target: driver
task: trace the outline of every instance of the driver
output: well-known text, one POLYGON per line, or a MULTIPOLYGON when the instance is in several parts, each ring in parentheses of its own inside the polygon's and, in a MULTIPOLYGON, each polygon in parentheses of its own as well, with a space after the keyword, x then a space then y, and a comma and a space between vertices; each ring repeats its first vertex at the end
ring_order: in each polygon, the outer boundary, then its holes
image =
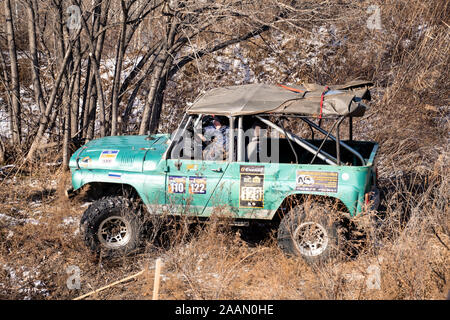
POLYGON ((204 142, 209 143, 206 147, 203 152, 205 160, 225 160, 226 151, 228 148, 229 128, 226 124, 226 117, 217 116, 213 116, 212 124, 206 127, 203 135, 199 134, 200 139, 204 142))

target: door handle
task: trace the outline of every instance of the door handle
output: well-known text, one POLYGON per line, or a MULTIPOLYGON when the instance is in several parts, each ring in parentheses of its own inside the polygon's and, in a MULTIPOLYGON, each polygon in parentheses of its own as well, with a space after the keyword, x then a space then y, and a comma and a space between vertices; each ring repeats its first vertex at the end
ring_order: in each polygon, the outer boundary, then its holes
POLYGON ((219 168, 217 169, 210 169, 213 171, 219 173, 223 172, 222 169, 223 168, 219 168))

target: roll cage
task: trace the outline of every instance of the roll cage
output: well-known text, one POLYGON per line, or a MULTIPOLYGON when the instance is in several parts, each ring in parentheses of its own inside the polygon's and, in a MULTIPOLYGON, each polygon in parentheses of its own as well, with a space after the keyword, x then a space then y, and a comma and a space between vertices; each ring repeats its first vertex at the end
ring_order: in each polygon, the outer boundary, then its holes
MULTIPOLYGON (((320 118, 317 124, 311 120, 315 117, 287 114, 258 114, 254 115, 249 115, 229 116, 229 147, 227 161, 231 162, 235 159, 239 162, 245 162, 245 141, 243 123, 244 117, 253 117, 279 133, 285 136, 293 152, 298 164, 298 158, 293 142, 312 155, 311 165, 317 157, 329 165, 342 165, 341 152, 341 148, 345 149, 355 156, 361 164, 358 165, 365 166, 367 163, 361 153, 347 143, 341 140, 340 135, 340 127, 344 120, 348 117, 349 124, 348 141, 353 141, 353 121, 352 117, 341 116, 320 118), (314 140, 315 133, 321 133, 324 137, 318 147, 309 141, 296 135, 285 128, 283 121, 287 118, 298 118, 307 124, 311 131, 312 140, 314 140), (324 150, 325 142, 330 140, 334 142, 336 146, 334 155, 324 150), (334 120, 329 131, 325 130, 321 125, 323 119, 334 120), (273 117, 276 121, 272 121, 268 119, 273 117), (234 127, 237 121, 237 128, 234 127)), ((163 156, 163 159, 167 160, 172 150, 185 134, 188 127, 191 123, 196 127, 204 114, 185 114, 178 129, 173 133, 169 143, 169 146, 163 156)))

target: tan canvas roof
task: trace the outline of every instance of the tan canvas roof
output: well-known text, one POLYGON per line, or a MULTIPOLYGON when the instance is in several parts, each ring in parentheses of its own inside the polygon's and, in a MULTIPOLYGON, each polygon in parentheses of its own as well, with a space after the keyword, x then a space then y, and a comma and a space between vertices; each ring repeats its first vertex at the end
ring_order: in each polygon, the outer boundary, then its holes
POLYGON ((367 81, 358 80, 341 85, 329 86, 328 91, 324 94, 326 87, 315 84, 307 84, 300 86, 286 86, 262 84, 253 84, 216 88, 208 91, 199 97, 187 111, 190 114, 210 114, 228 116, 248 115, 265 113, 294 114, 317 117, 321 112, 323 116, 363 116, 366 107, 360 100, 365 99, 370 100, 370 94, 367 87, 373 84, 367 81), (320 105, 323 94, 323 100, 322 111, 320 105))

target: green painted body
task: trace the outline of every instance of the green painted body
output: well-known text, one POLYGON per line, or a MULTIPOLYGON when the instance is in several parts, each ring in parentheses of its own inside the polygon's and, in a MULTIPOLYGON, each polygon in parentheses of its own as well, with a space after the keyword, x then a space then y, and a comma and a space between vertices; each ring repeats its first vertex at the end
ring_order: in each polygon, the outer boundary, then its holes
POLYGON ((376 183, 374 163, 378 145, 372 142, 360 142, 371 149, 367 153, 366 166, 346 166, 276 163, 260 163, 164 159, 163 155, 168 147, 169 135, 159 134, 148 140, 145 136, 123 136, 107 137, 91 141, 76 151, 71 158, 70 167, 72 174, 72 183, 75 190, 92 183, 114 183, 128 185, 135 189, 151 212, 159 214, 163 212, 178 215, 187 213, 201 217, 208 217, 218 208, 227 208, 226 213, 231 211, 235 219, 256 219, 271 220, 287 196, 298 194, 307 194, 320 195, 339 199, 347 208, 351 216, 355 216, 364 210, 365 195, 376 183), (249 208, 240 203, 242 187, 240 169, 244 166, 256 166, 265 172, 256 179, 263 177, 263 203, 249 208), (304 171, 313 172, 314 176, 325 172, 326 177, 337 177, 337 182, 330 182, 336 185, 336 189, 325 191, 299 189, 298 178, 304 171))

